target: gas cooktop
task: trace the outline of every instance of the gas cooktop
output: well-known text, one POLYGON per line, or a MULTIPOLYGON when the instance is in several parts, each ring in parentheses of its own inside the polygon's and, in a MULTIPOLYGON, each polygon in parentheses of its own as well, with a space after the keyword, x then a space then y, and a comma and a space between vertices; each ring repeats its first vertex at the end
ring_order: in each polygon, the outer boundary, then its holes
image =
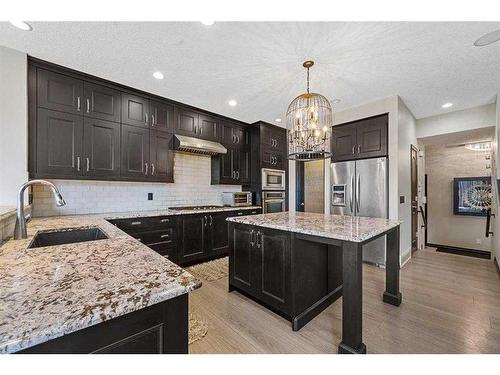
POLYGON ((180 206, 170 207, 167 209, 172 210, 210 210, 219 208, 223 208, 225 206, 219 205, 221 206, 215 205, 202 205, 198 206, 180 206))

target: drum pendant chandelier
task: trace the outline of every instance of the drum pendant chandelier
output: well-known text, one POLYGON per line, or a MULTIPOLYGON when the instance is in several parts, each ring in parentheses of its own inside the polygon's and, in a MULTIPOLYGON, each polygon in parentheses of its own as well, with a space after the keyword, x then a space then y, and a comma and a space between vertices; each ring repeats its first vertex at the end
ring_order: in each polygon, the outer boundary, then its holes
POLYGON ((325 150, 327 144, 331 134, 332 118, 332 109, 328 100, 322 95, 315 93, 311 93, 309 87, 310 82, 309 75, 309 69, 314 65, 314 61, 307 61, 303 63, 303 67, 307 69, 307 92, 297 97, 292 101, 287 110, 286 116, 289 144, 288 159, 299 161, 309 161, 321 159, 325 159, 331 156, 331 153, 325 150))

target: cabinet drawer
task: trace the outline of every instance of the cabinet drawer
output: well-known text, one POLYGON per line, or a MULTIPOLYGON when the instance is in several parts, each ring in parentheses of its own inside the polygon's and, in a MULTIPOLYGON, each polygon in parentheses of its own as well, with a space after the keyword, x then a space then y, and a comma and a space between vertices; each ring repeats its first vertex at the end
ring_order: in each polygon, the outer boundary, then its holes
POLYGON ((177 217, 165 216, 158 216, 156 217, 130 218, 124 219, 120 219, 110 220, 110 222, 119 228, 127 232, 136 232, 173 227, 177 224, 177 217))
POLYGON ((138 240, 144 244, 147 245, 155 244, 159 243, 170 244, 170 245, 175 243, 175 234, 173 228, 166 228, 168 229, 161 230, 144 232, 132 233, 131 235, 138 240))
POLYGON ((174 262, 177 262, 177 247, 178 246, 161 243, 157 244, 149 245, 150 248, 159 254, 170 260, 174 262))
POLYGON ((255 208, 257 209, 245 210, 241 210, 230 212, 228 216, 234 217, 235 216, 243 216, 260 214, 262 213, 262 209, 260 208, 255 208))

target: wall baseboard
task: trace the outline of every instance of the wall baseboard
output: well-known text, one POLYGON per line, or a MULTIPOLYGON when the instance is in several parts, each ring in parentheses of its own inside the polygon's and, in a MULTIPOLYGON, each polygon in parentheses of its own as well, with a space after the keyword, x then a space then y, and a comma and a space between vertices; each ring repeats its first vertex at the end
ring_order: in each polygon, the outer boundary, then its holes
POLYGON ((404 267, 408 262, 411 258, 411 248, 410 248, 403 254, 401 254, 400 259, 400 268, 404 267))

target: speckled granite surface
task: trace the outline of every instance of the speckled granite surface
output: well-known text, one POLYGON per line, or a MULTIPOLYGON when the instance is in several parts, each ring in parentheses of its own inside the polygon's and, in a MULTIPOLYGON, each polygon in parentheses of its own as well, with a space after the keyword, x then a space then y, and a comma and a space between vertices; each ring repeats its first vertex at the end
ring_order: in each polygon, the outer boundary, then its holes
POLYGON ((401 221, 377 218, 359 217, 297 212, 284 212, 276 213, 228 218, 228 221, 298 233, 313 235, 328 238, 354 242, 362 242, 399 225, 401 221))
MULTIPOLYGON (((28 225, 28 238, 24 240, 11 240, 0 246, 0 353, 11 353, 143 308, 189 292, 201 286, 201 282, 179 267, 107 222, 104 218, 165 215, 165 211, 150 212, 34 218, 28 225), (39 231, 87 227, 98 227, 108 235, 109 239, 65 245, 27 249, 34 235, 39 231)), ((170 214, 180 214, 176 211, 170 214)))

